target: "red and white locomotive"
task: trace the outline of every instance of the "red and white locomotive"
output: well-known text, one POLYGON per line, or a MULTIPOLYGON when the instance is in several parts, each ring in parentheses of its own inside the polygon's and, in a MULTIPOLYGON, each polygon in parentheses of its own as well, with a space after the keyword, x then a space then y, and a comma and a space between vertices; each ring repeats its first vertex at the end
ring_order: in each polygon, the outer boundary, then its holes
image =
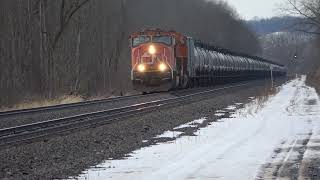
POLYGON ((275 76, 286 75, 286 68, 280 64, 269 61, 262 58, 234 52, 197 41, 180 33, 173 31, 165 31, 158 29, 149 29, 133 33, 130 37, 131 55, 132 67, 131 78, 135 89, 142 92, 165 91, 176 88, 186 88, 190 86, 205 84, 210 84, 218 82, 240 79, 266 77, 271 73, 275 76))

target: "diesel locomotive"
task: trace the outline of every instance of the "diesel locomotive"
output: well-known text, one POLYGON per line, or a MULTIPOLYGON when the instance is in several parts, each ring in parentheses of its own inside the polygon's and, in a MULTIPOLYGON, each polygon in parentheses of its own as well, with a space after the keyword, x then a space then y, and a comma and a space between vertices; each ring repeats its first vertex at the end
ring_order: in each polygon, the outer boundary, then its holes
POLYGON ((275 77, 285 75, 287 70, 283 65, 258 57, 232 51, 214 46, 214 45, 195 40, 178 32, 172 31, 166 31, 158 29, 149 29, 133 33, 130 37, 131 57, 132 66, 131 77, 134 89, 142 92, 163 91, 179 88, 184 88, 224 82, 242 80, 252 78, 257 78, 270 77, 271 73, 275 77))

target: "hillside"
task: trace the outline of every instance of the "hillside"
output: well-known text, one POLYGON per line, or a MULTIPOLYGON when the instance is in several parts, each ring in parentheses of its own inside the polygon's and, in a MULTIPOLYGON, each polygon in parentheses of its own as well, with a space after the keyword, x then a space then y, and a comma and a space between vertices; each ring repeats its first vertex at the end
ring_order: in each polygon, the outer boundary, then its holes
POLYGON ((318 61, 319 53, 320 42, 319 37, 309 34, 296 32, 292 27, 302 21, 303 19, 296 17, 275 17, 268 19, 257 19, 246 22, 250 29, 256 33, 259 37, 259 38, 263 51, 262 57, 263 55, 264 57, 286 65, 289 69, 289 74, 299 73, 308 74, 307 83, 314 86, 320 93, 320 62, 318 61))
POLYGON ((288 16, 283 16, 285 17, 276 17, 268 19, 258 19, 247 21, 247 24, 250 28, 251 29, 259 35, 270 34, 270 33, 279 32, 292 32, 292 25, 297 23, 302 20, 301 18, 288 16))

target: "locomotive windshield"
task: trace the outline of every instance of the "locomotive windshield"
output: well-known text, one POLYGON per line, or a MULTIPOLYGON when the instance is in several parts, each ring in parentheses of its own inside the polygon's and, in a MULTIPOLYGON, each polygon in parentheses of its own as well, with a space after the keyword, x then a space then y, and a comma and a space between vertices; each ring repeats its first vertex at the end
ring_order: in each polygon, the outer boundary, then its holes
POLYGON ((151 36, 138 36, 140 37, 133 38, 132 43, 133 47, 137 46, 141 44, 147 43, 152 41, 153 42, 158 43, 162 43, 168 45, 172 45, 172 37, 170 36, 153 36, 151 40, 151 36))
POLYGON ((159 43, 163 43, 167 45, 171 45, 172 43, 172 38, 169 36, 153 36, 152 41, 153 42, 159 43))
POLYGON ((140 37, 133 38, 133 43, 132 41, 133 45, 133 46, 137 46, 144 43, 150 42, 151 39, 150 36, 138 36, 140 37))

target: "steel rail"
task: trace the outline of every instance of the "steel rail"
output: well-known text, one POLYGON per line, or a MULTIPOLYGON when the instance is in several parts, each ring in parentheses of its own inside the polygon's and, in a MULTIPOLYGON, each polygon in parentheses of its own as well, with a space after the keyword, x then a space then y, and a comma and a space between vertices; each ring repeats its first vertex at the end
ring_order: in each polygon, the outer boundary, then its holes
POLYGON ((0 146, 29 141, 30 140, 54 134, 81 128, 90 126, 94 126, 100 124, 105 124, 113 122, 114 120, 135 115, 144 113, 148 111, 152 111, 161 107, 165 107, 186 101, 191 98, 199 96, 201 97, 205 95, 212 95, 212 93, 218 92, 229 89, 245 86, 250 83, 245 83, 219 88, 213 89, 177 97, 170 98, 143 103, 117 108, 107 110, 84 114, 63 118, 51 120, 35 123, 19 126, 2 129, 0 129, 0 146))
POLYGON ((67 108, 81 107, 89 105, 100 104, 106 103, 132 99, 142 97, 150 96, 153 94, 149 94, 147 95, 139 95, 125 96, 112 98, 108 98, 104 99, 87 101, 74 103, 64 104, 50 106, 40 107, 28 109, 22 109, 18 110, 6 111, 0 112, 0 119, 2 118, 6 118, 12 116, 19 115, 23 115, 35 113, 39 113, 56 110, 59 110, 67 108))
MULTIPOLYGON (((146 97, 153 96, 156 94, 160 94, 165 92, 155 92, 157 93, 145 94, 140 94, 128 96, 124 96, 111 98, 108 98, 97 100, 86 101, 74 103, 64 104, 49 106, 40 107, 27 109, 23 109, 7 111, 0 111, 0 120, 6 118, 19 115, 21 116, 29 114, 38 113, 42 113, 50 111, 59 110, 65 109, 68 108, 82 107, 90 105, 102 104, 107 103, 133 99, 141 97, 146 97)), ((188 90, 184 89, 182 90, 171 91, 174 93, 183 92, 188 90)))

